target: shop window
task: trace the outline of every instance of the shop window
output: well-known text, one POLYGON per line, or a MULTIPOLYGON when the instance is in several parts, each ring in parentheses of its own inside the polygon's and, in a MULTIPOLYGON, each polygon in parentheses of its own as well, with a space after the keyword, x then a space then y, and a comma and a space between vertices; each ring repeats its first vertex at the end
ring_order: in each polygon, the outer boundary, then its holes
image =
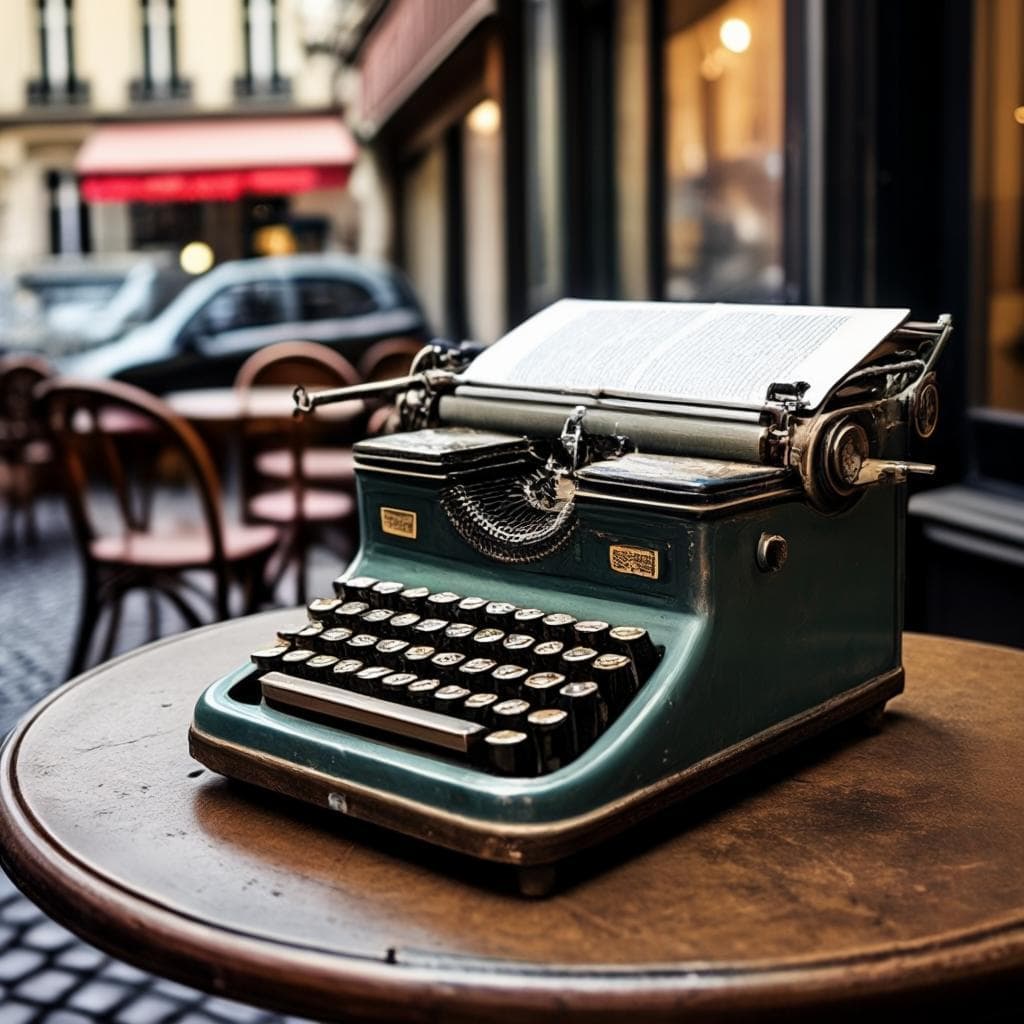
POLYGON ((372 312, 377 308, 377 304, 365 289, 351 282, 333 279, 307 279, 296 282, 299 308, 297 319, 301 321, 336 319, 361 315, 372 312))
POLYGON ((973 365, 972 398, 976 404, 1011 414, 1024 414, 1024 6, 1017 0, 995 0, 976 6, 975 121, 974 167, 977 257, 973 262, 977 337, 980 342, 973 365))
POLYGON ((90 250, 88 208, 81 200, 76 178, 73 172, 65 170, 54 170, 46 173, 45 179, 48 196, 50 235, 50 249, 53 254, 79 254, 90 250))
POLYGON ((76 78, 74 58, 74 28, 72 0, 37 0, 39 49, 41 77, 28 83, 28 102, 33 105, 41 104, 86 103, 89 98, 88 85, 76 78))
POLYGON ((680 300, 782 301, 785 291, 783 252, 784 86, 784 0, 728 0, 709 9, 706 0, 667 0, 664 63, 665 298, 680 300))
POLYGON ((130 82, 130 96, 133 102, 182 100, 191 98, 191 85, 179 77, 177 61, 177 0, 141 0, 142 49, 144 72, 142 78, 130 82))

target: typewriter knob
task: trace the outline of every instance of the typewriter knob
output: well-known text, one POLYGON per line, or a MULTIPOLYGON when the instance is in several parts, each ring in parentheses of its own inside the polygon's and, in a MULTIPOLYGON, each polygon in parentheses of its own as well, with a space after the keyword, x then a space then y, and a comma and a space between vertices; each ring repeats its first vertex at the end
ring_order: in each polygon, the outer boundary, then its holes
POLYGON ((937 426, 939 411, 939 394, 934 375, 929 375, 914 395, 912 401, 912 418, 915 431, 921 439, 927 439, 933 434, 937 426))
POLYGON ((829 438, 827 454, 827 470, 831 483, 839 493, 848 493, 855 485, 864 462, 869 457, 869 443, 866 431, 859 423, 847 421, 839 424, 829 438))
POLYGON ((788 542, 784 536, 777 534, 762 533, 758 541, 756 553, 756 559, 758 567, 762 572, 771 573, 779 571, 785 563, 788 557, 788 542))

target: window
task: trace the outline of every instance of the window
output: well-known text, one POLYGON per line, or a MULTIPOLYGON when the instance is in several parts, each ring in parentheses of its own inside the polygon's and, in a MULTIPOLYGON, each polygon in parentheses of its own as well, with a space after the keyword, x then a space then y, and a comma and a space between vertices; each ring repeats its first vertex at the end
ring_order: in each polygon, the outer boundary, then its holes
POLYGON ((50 229, 50 249, 53 254, 79 254, 89 250, 88 207, 81 201, 76 178, 73 172, 65 170, 53 170, 46 173, 50 229))
POLYGON ((144 73, 142 79, 133 81, 130 87, 131 99, 136 102, 151 100, 163 101, 190 98, 190 85, 179 78, 177 62, 177 20, 176 0, 141 0, 142 46, 144 73))
POLYGON ((235 92, 239 98, 249 97, 288 96, 290 92, 290 82, 278 73, 278 15, 277 0, 244 0, 244 35, 246 59, 246 73, 242 78, 236 79, 235 92))
POLYGON ((351 282, 333 279, 308 279, 296 281, 298 297, 298 321, 309 321, 351 317, 373 312, 378 305, 364 288, 351 282))
POLYGON ((200 334, 215 335, 235 330, 265 326, 282 322, 285 318, 286 289, 283 283, 275 281, 260 281, 230 286, 217 293, 200 311, 192 321, 198 328, 200 334))
POLYGON ((74 63, 72 0, 37 0, 41 74, 39 79, 28 83, 28 99, 30 104, 84 102, 88 101, 88 88, 76 78, 74 63))
POLYGON ((783 233, 784 98, 784 0, 728 0, 706 13, 708 5, 694 0, 667 0, 664 61, 665 135, 665 298, 683 300, 781 301, 784 296, 783 233))

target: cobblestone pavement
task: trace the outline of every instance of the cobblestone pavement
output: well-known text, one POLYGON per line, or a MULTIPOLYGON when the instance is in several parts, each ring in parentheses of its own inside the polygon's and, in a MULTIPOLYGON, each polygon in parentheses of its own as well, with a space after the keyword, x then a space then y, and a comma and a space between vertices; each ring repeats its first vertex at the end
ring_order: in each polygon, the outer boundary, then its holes
MULTIPOLYGON (((276 1024, 290 1019, 215 997, 145 973, 106 956, 45 917, 0 871, 0 1024, 276 1024)), ((35 546, 0 552, 0 734, 2 738, 31 706, 62 682, 76 622, 81 581, 78 559, 61 504, 54 499, 39 503, 40 540, 35 546)), ((144 602, 127 602, 117 651, 128 650, 148 640, 144 602)), ((312 562, 311 593, 329 592, 329 581, 339 568, 334 557, 320 553, 312 562)), ((165 635, 184 628, 170 609, 162 610, 161 633, 165 635)))

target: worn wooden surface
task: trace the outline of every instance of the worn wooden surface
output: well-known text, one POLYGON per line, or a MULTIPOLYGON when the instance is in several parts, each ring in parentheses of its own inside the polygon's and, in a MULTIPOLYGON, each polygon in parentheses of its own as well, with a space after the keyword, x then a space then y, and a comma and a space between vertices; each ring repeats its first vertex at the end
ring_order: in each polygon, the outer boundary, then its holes
POLYGON ((882 730, 873 734, 849 726, 775 759, 562 868, 569 885, 545 901, 517 897, 511 874, 215 778, 188 758, 185 738, 192 705, 203 687, 296 614, 278 612, 202 630, 131 654, 74 682, 33 713, 7 745, 0 773, 0 842, 7 867, 32 896, 61 921, 114 954, 169 976, 299 1014, 418 1020, 524 1019, 539 1016, 717 1019, 752 1011, 905 1014, 908 1001, 980 1010, 1018 1004, 1024 986, 1024 652, 912 635, 906 638, 907 693, 892 702, 882 730))

